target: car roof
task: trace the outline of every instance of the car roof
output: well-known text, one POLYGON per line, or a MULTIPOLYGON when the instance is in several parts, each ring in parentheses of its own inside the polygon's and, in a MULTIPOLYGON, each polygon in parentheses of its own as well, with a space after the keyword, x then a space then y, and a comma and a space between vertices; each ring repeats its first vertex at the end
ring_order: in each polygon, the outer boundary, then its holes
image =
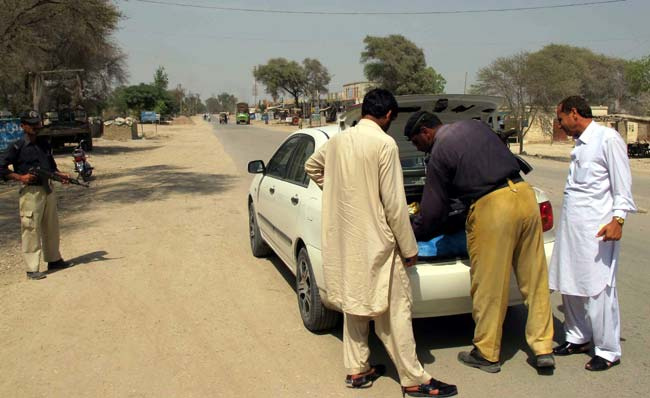
POLYGON ((300 134, 307 134, 315 137, 318 136, 323 136, 327 139, 331 138, 331 137, 340 132, 340 127, 337 125, 324 125, 326 126, 306 128, 298 130, 288 136, 287 135, 287 139, 292 136, 300 134))

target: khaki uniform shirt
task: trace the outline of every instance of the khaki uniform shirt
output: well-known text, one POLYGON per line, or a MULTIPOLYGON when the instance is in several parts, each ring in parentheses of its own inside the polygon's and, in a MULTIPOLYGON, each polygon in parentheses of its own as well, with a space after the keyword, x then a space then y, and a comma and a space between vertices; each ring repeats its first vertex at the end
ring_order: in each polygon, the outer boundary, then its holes
MULTIPOLYGON (((387 310, 391 273, 394 266, 403 266, 400 255, 406 258, 414 256, 419 252, 409 219, 398 148, 394 140, 375 123, 363 118, 357 125, 335 136, 312 155, 305 165, 306 173, 323 189, 322 208, 322 236, 324 287, 327 292, 327 300, 345 313, 362 316, 375 316, 387 310)), ((408 278, 404 278, 405 290, 410 294, 410 284, 408 278)))

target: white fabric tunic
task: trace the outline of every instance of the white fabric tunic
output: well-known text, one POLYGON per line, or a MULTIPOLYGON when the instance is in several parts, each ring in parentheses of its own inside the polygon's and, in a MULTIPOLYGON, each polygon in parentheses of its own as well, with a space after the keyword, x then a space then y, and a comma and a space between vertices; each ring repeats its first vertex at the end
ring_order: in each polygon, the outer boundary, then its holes
MULTIPOLYGON (((363 118, 356 126, 336 135, 316 151, 305 164, 306 173, 323 189, 322 204, 322 243, 324 283, 328 301, 347 314, 363 316, 376 316, 386 311, 389 304, 389 288, 393 267, 404 267, 399 254, 406 258, 415 256, 419 250, 410 224, 403 182, 403 177, 398 148, 394 140, 375 123, 363 118)), ((404 291, 411 297, 410 284, 405 272, 403 277, 404 291)))
POLYGON ((626 145, 617 131, 600 125, 592 121, 576 141, 576 146, 572 152, 569 172, 565 187, 562 213, 557 230, 554 249, 549 268, 549 288, 568 295, 589 297, 598 295, 606 286, 615 287, 615 277, 618 264, 620 241, 604 241, 596 236, 601 227, 611 221, 613 216, 625 218, 627 213, 636 211, 631 191, 632 182, 626 145))

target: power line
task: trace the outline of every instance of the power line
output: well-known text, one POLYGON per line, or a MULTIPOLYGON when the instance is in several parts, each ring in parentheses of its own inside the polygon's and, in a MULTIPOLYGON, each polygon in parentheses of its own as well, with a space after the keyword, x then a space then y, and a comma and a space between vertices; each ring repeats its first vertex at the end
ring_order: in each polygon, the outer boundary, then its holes
POLYGON ((408 15, 438 15, 461 14, 495 13, 502 12, 514 12, 547 9, 552 9, 598 5, 626 2, 628 0, 612 0, 596 1, 539 6, 505 8, 485 9, 456 10, 446 11, 414 11, 410 12, 354 11, 345 12, 333 11, 303 11, 289 10, 267 9, 245 8, 203 5, 157 0, 133 0, 142 3, 192 8, 226 11, 274 14, 303 15, 338 16, 385 16, 408 15))

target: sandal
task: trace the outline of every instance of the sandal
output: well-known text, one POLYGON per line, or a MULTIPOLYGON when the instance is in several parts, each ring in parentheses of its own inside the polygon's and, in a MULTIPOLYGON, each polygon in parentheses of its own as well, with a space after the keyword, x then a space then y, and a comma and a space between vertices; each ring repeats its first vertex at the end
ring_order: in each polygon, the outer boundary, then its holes
POLYGON ((386 369, 384 365, 379 364, 372 366, 370 370, 364 373, 357 375, 347 375, 345 382, 348 388, 367 388, 372 386, 373 382, 383 375, 385 373, 386 369))
POLYGON ((554 348, 552 353, 558 356, 565 356, 582 353, 587 353, 590 349, 590 342, 579 344, 566 342, 561 345, 554 348))
POLYGON ((402 387, 403 398, 407 394, 412 397, 448 397, 457 395, 458 391, 456 386, 444 383, 433 378, 426 384, 421 384, 417 386, 406 387, 402 387))
POLYGON ((620 364, 620 359, 613 362, 608 361, 601 357, 596 355, 585 365, 585 369, 591 371, 604 371, 609 369, 612 367, 620 364))

